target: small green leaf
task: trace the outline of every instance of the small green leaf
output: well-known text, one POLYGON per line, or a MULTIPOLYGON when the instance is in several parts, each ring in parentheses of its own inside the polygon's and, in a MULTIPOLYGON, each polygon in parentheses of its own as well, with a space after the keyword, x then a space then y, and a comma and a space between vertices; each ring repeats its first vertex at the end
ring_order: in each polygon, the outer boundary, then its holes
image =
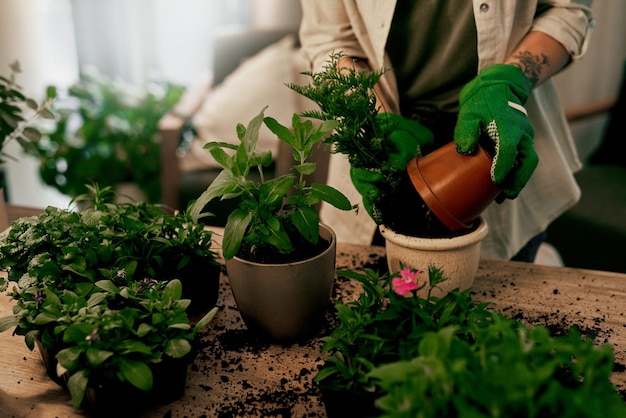
POLYGON ((281 140, 293 147, 295 147, 294 136, 290 130, 286 127, 281 124, 275 119, 271 117, 265 117, 264 120, 265 125, 281 140))
POLYGON ((1 318, 0 319, 0 332, 3 332, 16 326, 19 324, 19 318, 15 315, 11 315, 13 316, 8 316, 1 318))
POLYGON ((213 319, 219 310, 218 307, 214 307, 197 322, 194 328, 194 331, 198 331, 206 327, 213 319))
POLYGON ((222 170, 209 186, 189 208, 188 213, 192 217, 193 222, 197 222, 202 211, 207 204, 214 199, 223 195, 236 192, 238 190, 238 186, 237 182, 228 171, 222 170))
POLYGON ((125 379, 134 386, 145 391, 152 389, 153 383, 153 375, 151 370, 147 364, 141 361, 134 360, 121 357, 119 360, 120 372, 125 379))
POLYGON ((224 231, 222 246, 223 257, 227 260, 232 259, 238 252, 244 235, 252 219, 252 213, 242 209, 238 208, 229 215, 224 231))
POLYGON ((299 173, 303 175, 309 175, 315 172, 317 164, 315 163, 305 163, 303 164, 294 166, 293 168, 299 173))
POLYGON ((178 279, 171 279, 167 284, 163 292, 163 301, 171 301, 179 299, 182 297, 182 282, 178 279))
POLYGON ((348 210, 352 209, 352 205, 346 196, 342 193, 336 189, 331 186, 324 184, 315 183, 311 185, 311 194, 312 194, 321 200, 325 201, 330 204, 341 210, 348 210))
POLYGON ((164 351, 165 354, 173 358, 180 358, 186 355, 190 352, 192 348, 190 343, 187 339, 181 338, 173 339, 168 341, 164 351))
POLYGON ((85 353, 88 361, 90 365, 97 367, 103 363, 108 359, 114 355, 113 351, 103 350, 93 347, 88 347, 85 353))
POLYGON ((310 207, 304 206, 294 211, 291 215, 291 220, 298 231, 306 240, 314 244, 318 242, 319 236, 319 216, 316 210, 310 207))
POLYGON ((108 280, 100 280, 95 283, 96 287, 97 287, 106 291, 110 293, 118 293, 120 290, 112 281, 108 280))
POLYGON ((68 379, 67 386, 71 396, 75 409, 79 409, 83 401, 85 394, 88 382, 88 370, 81 370, 71 374, 70 378, 68 379))

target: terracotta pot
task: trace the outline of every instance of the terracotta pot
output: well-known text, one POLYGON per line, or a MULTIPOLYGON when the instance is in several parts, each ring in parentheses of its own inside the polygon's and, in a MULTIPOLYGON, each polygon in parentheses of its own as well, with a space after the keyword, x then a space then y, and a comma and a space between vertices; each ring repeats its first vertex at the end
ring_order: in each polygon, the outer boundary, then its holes
POLYGON ((236 257, 225 262, 227 274, 236 304, 243 320, 249 330, 262 338, 281 343, 303 340, 310 337, 319 330, 329 305, 335 274, 336 250, 336 237, 334 232, 325 225, 320 225, 320 238, 329 242, 329 246, 320 254, 312 258, 299 262, 283 264, 262 264, 252 262, 236 257))
POLYGON ((407 172, 415 188, 426 204, 443 224, 453 232, 458 232, 471 228, 473 221, 493 202, 500 191, 491 181, 490 172, 492 159, 486 151, 480 146, 474 155, 462 155, 457 152, 454 143, 450 142, 442 147, 422 157, 418 157, 409 162, 407 166, 407 172))
POLYGON ((440 297, 457 288, 464 291, 472 286, 478 269, 481 241, 488 233, 488 226, 484 218, 478 216, 476 228, 469 233, 449 238, 431 238, 413 237, 396 233, 383 225, 378 228, 385 239, 386 254, 389 271, 392 275, 399 272, 403 266, 423 270, 421 277, 426 278, 427 284, 417 293, 422 297, 426 297, 429 286, 428 275, 428 270, 430 266, 438 267, 447 279, 432 291, 432 295, 440 297))

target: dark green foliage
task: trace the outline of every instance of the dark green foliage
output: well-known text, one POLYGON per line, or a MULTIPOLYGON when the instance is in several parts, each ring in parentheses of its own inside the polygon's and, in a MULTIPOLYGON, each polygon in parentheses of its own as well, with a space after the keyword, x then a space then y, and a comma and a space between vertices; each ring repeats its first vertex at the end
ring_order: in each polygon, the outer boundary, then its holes
POLYGON ((159 145, 157 141, 158 123, 162 116, 169 111, 182 95, 183 87, 169 83, 153 83, 144 91, 139 91, 109 79, 97 73, 85 73, 82 80, 71 86, 68 92, 69 98, 57 101, 57 111, 59 118, 52 130, 45 132, 32 154, 40 159, 40 176, 45 183, 72 197, 77 196, 86 192, 85 184, 91 181, 97 183, 102 187, 114 186, 122 182, 134 182, 146 195, 148 201, 153 203, 160 202, 160 162, 159 145))
MULTIPOLYGON (((488 304, 473 303, 469 290, 462 292, 454 291, 441 298, 402 297, 393 292, 389 275, 380 276, 371 269, 364 273, 342 272, 338 274, 360 281, 364 290, 356 301, 336 304, 340 325, 324 341, 323 352, 330 354, 314 380, 335 388, 375 392, 377 397, 376 406, 385 417, 578 417, 626 417, 626 405, 610 381, 613 365, 613 350, 608 344, 596 345, 594 341, 583 338, 574 328, 565 336, 552 337, 547 328, 540 326, 530 327, 490 310, 488 304)), ((445 280, 438 271, 430 268, 430 278, 445 280)))
POLYGON ((293 114, 291 130, 272 118, 264 116, 264 108, 247 126, 237 125, 237 132, 240 143, 236 145, 222 142, 212 142, 205 145, 215 160, 224 169, 191 206, 189 212, 193 219, 197 220, 206 204, 216 198, 227 199, 238 197, 242 200, 238 208, 231 213, 226 224, 222 244, 223 256, 227 261, 236 255, 245 241, 252 249, 251 254, 259 251, 276 252, 279 259, 287 254, 293 253, 298 246, 307 243, 316 244, 319 238, 319 215, 313 207, 323 200, 343 210, 350 210, 352 206, 346 197, 334 188, 324 184, 307 185, 305 176, 310 174, 316 169, 316 165, 307 161, 313 150, 313 146, 321 141, 337 124, 333 121, 327 121, 316 126, 309 120, 303 120, 297 115, 293 114), (257 153, 256 149, 260 127, 264 123, 281 140, 291 146, 296 163, 293 167, 294 172, 270 180, 266 180, 262 170, 272 162, 271 152, 257 153), (256 169, 260 173, 261 181, 256 183, 248 178, 249 173, 256 169))

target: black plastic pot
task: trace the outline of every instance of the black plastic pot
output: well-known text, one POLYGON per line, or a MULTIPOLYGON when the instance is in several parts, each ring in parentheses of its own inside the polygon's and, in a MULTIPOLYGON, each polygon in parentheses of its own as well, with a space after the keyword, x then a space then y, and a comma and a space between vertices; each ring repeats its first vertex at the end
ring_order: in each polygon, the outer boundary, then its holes
POLYGON ((375 401, 378 396, 377 392, 368 392, 360 390, 356 390, 340 389, 325 381, 319 383, 322 398, 328 418, 343 418, 347 417, 358 418, 366 418, 379 416, 381 412, 375 405, 375 401))
POLYGON ((189 361, 188 357, 177 359, 167 357, 160 363, 155 363, 151 368, 153 375, 153 388, 149 391, 143 391, 131 385, 130 383, 108 378, 100 378, 96 375, 90 376, 85 398, 81 407, 97 417, 136 417, 147 407, 171 403, 184 395, 189 361))

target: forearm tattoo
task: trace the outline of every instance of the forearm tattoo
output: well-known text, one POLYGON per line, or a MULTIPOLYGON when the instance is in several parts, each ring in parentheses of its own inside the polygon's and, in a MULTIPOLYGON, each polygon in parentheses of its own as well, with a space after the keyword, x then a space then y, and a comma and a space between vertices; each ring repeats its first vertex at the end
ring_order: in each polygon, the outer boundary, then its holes
POLYGON ((549 64, 547 56, 545 54, 535 55, 528 51, 522 51, 513 56, 517 61, 510 64, 520 68, 529 79, 533 86, 537 84, 543 67, 549 64))

